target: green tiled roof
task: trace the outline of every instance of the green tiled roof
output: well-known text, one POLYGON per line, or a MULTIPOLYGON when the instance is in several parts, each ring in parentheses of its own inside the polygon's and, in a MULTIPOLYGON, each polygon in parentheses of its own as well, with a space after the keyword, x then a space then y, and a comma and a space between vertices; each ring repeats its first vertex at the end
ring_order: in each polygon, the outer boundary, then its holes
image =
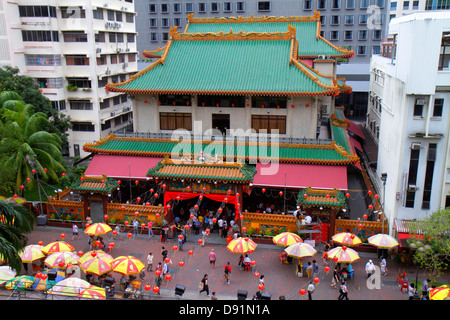
POLYGON ((91 144, 84 144, 84 151, 101 154, 140 156, 165 157, 171 157, 172 153, 179 154, 185 153, 191 155, 199 155, 201 150, 206 154, 220 155, 229 154, 234 154, 235 158, 240 160, 251 161, 266 159, 270 161, 277 160, 282 163, 328 164, 339 165, 354 163, 358 161, 357 156, 351 155, 344 155, 334 144, 326 145, 280 144, 278 149, 268 147, 266 148, 260 148, 246 144, 233 145, 229 147, 225 145, 214 145, 207 141, 195 141, 191 144, 174 142, 170 140, 159 139, 129 138, 115 138, 112 134, 110 137, 99 142, 91 144), (230 148, 229 153, 227 148, 230 148))
POLYGON ((110 91, 138 93, 219 94, 284 95, 326 95, 338 93, 339 89, 330 77, 324 77, 307 68, 303 67, 301 62, 296 61, 292 63, 290 59, 292 49, 287 25, 285 31, 283 39, 278 35, 251 36, 245 35, 236 35, 232 41, 220 34, 193 35, 189 34, 178 34, 171 32, 172 36, 161 59, 132 77, 128 81, 117 84, 107 84, 106 89, 110 91))
POLYGON ((347 208, 346 199, 344 194, 336 189, 329 191, 320 190, 316 190, 309 188, 305 188, 298 193, 297 203, 305 208, 317 207, 321 206, 326 208, 330 208, 334 209, 339 208, 347 208))
POLYGON ((345 150, 349 154, 353 154, 352 149, 348 137, 347 130, 348 124, 346 121, 343 111, 343 109, 339 108, 335 108, 334 117, 332 116, 331 126, 332 128, 334 141, 345 150))
POLYGON ((287 28, 288 24, 296 28, 296 38, 298 41, 298 56, 310 56, 329 55, 333 57, 337 57, 348 56, 348 53, 340 51, 325 41, 322 37, 316 38, 317 22, 269 22, 247 23, 231 22, 227 23, 189 23, 186 33, 225 32, 232 30, 234 34, 240 31, 247 32, 284 32, 287 28))
POLYGON ((75 182, 71 185, 71 189, 80 193, 89 193, 87 192, 107 194, 110 193, 119 186, 116 180, 103 176, 102 178, 98 177, 88 177, 84 176, 80 180, 75 182))

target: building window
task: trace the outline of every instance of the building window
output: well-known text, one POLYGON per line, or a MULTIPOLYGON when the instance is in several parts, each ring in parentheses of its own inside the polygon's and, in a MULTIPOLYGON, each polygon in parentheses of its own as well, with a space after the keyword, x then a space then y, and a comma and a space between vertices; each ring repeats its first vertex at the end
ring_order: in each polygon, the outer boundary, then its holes
POLYGON ((198 6, 198 12, 201 13, 205 13, 206 11, 206 3, 202 2, 203 3, 199 3, 198 6))
POLYGON ((372 37, 373 40, 381 40, 381 30, 373 30, 372 37))
POLYGON ((391 2, 390 10, 392 11, 396 11, 397 7, 397 2, 391 2))
POLYGON ((101 56, 96 58, 97 64, 98 65, 105 65, 107 64, 107 60, 106 55, 101 55, 101 56))
POLYGON ((217 2, 213 2, 212 4, 211 2, 211 12, 218 12, 219 10, 219 4, 217 2))
POLYGON ((58 89, 63 87, 63 78, 36 78, 35 80, 37 84, 38 84, 40 88, 51 88, 58 89))
POLYGON ((422 204, 422 209, 429 209, 430 207, 430 201, 432 189, 433 176, 436 157, 436 149, 437 145, 435 144, 429 144, 428 154, 427 159, 427 164, 426 168, 424 186, 422 204))
POLYGON ((330 32, 330 40, 339 40, 339 31, 336 31, 334 30, 330 32))
POLYGON ((345 25, 353 25, 354 23, 354 16, 352 15, 346 15, 345 18, 345 25))
POLYGON ((413 1, 413 5, 412 9, 414 10, 418 10, 419 8, 419 1, 413 1))
POLYGON ((360 7, 361 9, 365 9, 369 7, 370 3, 370 0, 360 0, 360 7))
POLYGON ((161 4, 161 13, 169 13, 169 8, 168 4, 161 4))
POLYGON ((271 5, 270 1, 259 1, 258 4, 258 11, 270 11, 271 9, 271 5))
POLYGON ((408 1, 403 1, 403 10, 408 10, 409 8, 410 2, 408 1))
POLYGON ((364 25, 367 24, 368 19, 368 15, 366 14, 362 14, 364 15, 360 15, 359 18, 359 23, 360 25, 364 25))
POLYGON ((61 100, 57 101, 51 101, 52 106, 55 110, 60 111, 66 110, 66 101, 64 100, 61 100))
POLYGON ((352 30, 348 30, 344 32, 344 40, 352 40, 353 38, 353 32, 352 30))
POLYGON ((64 42, 87 42, 87 34, 82 31, 64 31, 63 34, 64 42))
POLYGON ((19 13, 20 17, 51 17, 56 18, 56 8, 51 6, 19 6, 19 13))
POLYGON ((433 117, 442 117, 444 101, 444 99, 435 99, 434 104, 433 113, 433 117))
POLYGON ((61 7, 61 16, 63 19, 84 18, 86 17, 85 12, 85 10, 80 7, 77 9, 76 9, 73 7, 61 7))
POLYGON ((190 106, 191 104, 191 96, 189 95, 178 95, 162 94, 160 95, 159 96, 159 105, 180 106, 190 106))
POLYGON ((282 109, 286 109, 287 103, 287 98, 285 97, 279 97, 257 96, 252 96, 252 108, 263 108, 282 109))
POLYGON ((224 2, 223 6, 224 5, 223 11, 226 12, 231 12, 232 10, 232 3, 230 2, 224 2))
POLYGON ((312 0, 304 0, 304 2, 303 9, 306 10, 312 10, 312 0))
POLYGON ((228 107, 241 108, 245 108, 245 97, 243 96, 209 95, 198 95, 198 107, 219 107, 224 108, 228 107))
POLYGON ((22 30, 22 35, 23 41, 42 42, 58 42, 59 40, 58 31, 53 31, 33 30, 22 30))
POLYGON ((376 45, 372 47, 372 54, 377 54, 377 55, 381 53, 381 47, 378 45, 376 45))
POLYGON ((110 21, 115 21, 115 16, 114 11, 110 10, 107 10, 107 20, 110 21))
POLYGON ((340 9, 340 0, 332 0, 331 3, 331 9, 340 9))
POLYGON ((379 8, 384 8, 385 6, 385 0, 375 0, 375 6, 377 6, 379 8))
POLYGON ((149 27, 154 28, 158 26, 157 21, 157 19, 153 18, 149 20, 149 27))
POLYGON ((186 3, 185 5, 185 9, 186 13, 192 13, 193 11, 193 3, 186 3))
POLYGON ((70 108, 72 110, 92 110, 93 108, 93 107, 92 103, 88 100, 69 100, 70 108))
POLYGON ((174 26, 181 27, 181 18, 174 18, 174 26))
POLYGON ((149 13, 156 13, 157 11, 157 9, 156 4, 149 4, 149 13))
POLYGON ((126 21, 128 23, 134 23, 134 15, 130 13, 125 13, 126 21))
POLYGON ((438 70, 449 70, 450 66, 450 32, 444 32, 442 36, 439 60, 438 70))
POLYGON ((61 56, 59 55, 25 55, 25 62, 27 66, 60 66, 61 64, 61 56))
POLYGON ((173 12, 176 13, 181 13, 181 4, 179 3, 174 3, 173 6, 173 12))
POLYGON ((105 32, 101 32, 101 31, 99 32, 94 35, 95 41, 97 43, 104 43, 106 41, 105 36, 105 32))
POLYGON ((358 33, 358 39, 361 40, 367 40, 367 30, 360 30, 358 33))
POLYGON ((87 78, 68 78, 67 80, 69 85, 75 86, 79 88, 91 88, 91 81, 87 78))
POLYGON ((424 104, 424 100, 422 99, 416 99, 416 101, 414 105, 413 116, 416 117, 423 117, 424 104))
POLYGON ((326 22, 326 16, 321 15, 320 18, 321 27, 322 26, 324 26, 326 22))
POLYGON ((108 78, 107 77, 104 77, 100 79, 99 77, 98 82, 98 87, 101 88, 105 87, 108 82, 108 78))
POLYGON ((239 12, 244 12, 245 10, 245 2, 237 2, 236 5, 236 11, 239 12))
POLYGON ((278 130, 278 134, 286 134, 286 116, 264 115, 252 115, 251 120, 251 125, 252 129, 259 133, 264 130, 268 133, 272 133, 272 131, 278 130))
POLYGON ((158 34, 154 32, 150 33, 150 41, 153 42, 157 42, 158 40, 158 34))
POLYGON ((331 23, 329 24, 334 25, 339 25, 340 21, 340 16, 334 15, 332 16, 331 17, 331 23))
POLYGON ((94 10, 93 11, 93 19, 102 20, 104 19, 103 10, 101 9, 96 9, 94 10))
POLYGON ((121 22, 123 21, 123 17, 122 12, 118 11, 116 13, 116 20, 117 22, 121 22))
POLYGON ((321 10, 325 10, 326 8, 326 0, 318 0, 318 9, 321 10))
POLYGON ((167 32, 163 32, 162 35, 162 41, 166 42, 167 41, 169 40, 169 33, 167 32))
POLYGON ((111 128, 111 122, 112 121, 108 120, 103 124, 101 124, 101 130, 103 131, 111 128))
POLYGON ((425 10, 445 10, 450 9, 450 2, 447 0, 448 1, 442 0, 444 1, 427 0, 426 3, 425 10))
POLYGON ((123 43, 124 41, 124 34, 122 33, 118 33, 116 34, 117 38, 117 43, 123 43))
POLYGON ((357 49, 357 55, 366 55, 366 46, 358 46, 357 49))
POLYGON ((168 26, 169 28, 169 19, 167 18, 162 18, 161 21, 161 27, 167 28, 168 26))
POLYGON ((355 0, 346 0, 346 9, 354 9, 355 7, 355 0))
POLYGON ((89 66, 89 58, 85 56, 81 55, 67 55, 66 58, 66 65, 89 66))
POLYGON ((132 34, 130 33, 126 35, 127 37, 127 43, 134 43, 135 41, 135 34, 132 34))
POLYGON ((420 152, 420 147, 419 149, 415 149, 411 148, 410 161, 408 178, 408 182, 406 196, 405 206, 411 208, 415 207, 414 206, 415 195, 416 189, 416 184, 418 168, 420 152))
POLYGON ((191 113, 171 113, 161 112, 160 115, 160 130, 172 130, 181 129, 192 130, 192 117, 191 113))
POLYGON ((90 132, 94 132, 95 130, 95 126, 89 122, 72 122, 72 129, 73 131, 90 132))

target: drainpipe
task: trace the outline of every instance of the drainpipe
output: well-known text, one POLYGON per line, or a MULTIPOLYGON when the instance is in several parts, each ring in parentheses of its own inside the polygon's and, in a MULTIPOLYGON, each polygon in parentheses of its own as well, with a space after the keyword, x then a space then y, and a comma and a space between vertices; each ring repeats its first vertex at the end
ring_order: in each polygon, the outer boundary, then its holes
POLYGON ((428 137, 429 135, 429 131, 431 115, 432 105, 433 105, 432 102, 434 102, 434 98, 431 94, 430 96, 430 100, 429 98, 427 113, 425 127, 425 137, 428 137))

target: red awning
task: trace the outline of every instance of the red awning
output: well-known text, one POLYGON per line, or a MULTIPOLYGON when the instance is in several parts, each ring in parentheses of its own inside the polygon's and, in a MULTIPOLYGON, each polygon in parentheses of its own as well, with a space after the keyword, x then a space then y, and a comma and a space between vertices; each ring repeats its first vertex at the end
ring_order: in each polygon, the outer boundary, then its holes
POLYGON ((336 188, 340 190, 348 190, 347 179, 347 167, 344 166, 293 164, 278 163, 278 168, 276 169, 274 163, 264 164, 258 162, 256 166, 257 172, 253 180, 253 185, 273 187, 302 188, 310 187, 320 189, 331 189, 336 188), (271 172, 268 170, 272 166, 271 172))
POLYGON ((125 156, 115 155, 106 155, 96 154, 94 156, 85 172, 85 176, 98 176, 105 175, 109 177, 120 178, 146 179, 146 174, 148 170, 156 165, 163 158, 151 157, 125 156))
POLYGON ((363 139, 365 139, 365 137, 362 131, 362 130, 359 125, 347 119, 348 120, 350 124, 348 128, 346 129, 349 131, 363 139))

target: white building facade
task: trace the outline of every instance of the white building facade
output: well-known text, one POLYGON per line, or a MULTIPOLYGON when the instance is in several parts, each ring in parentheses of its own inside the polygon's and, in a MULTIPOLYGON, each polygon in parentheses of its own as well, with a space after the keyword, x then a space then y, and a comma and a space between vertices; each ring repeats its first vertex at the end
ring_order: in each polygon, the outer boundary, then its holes
POLYGON ((19 68, 21 74, 33 77, 41 88, 41 93, 51 100, 53 106, 70 117, 72 126, 68 133, 70 156, 85 156, 82 146, 87 142, 95 141, 115 130, 132 124, 132 104, 127 95, 107 92, 104 88, 107 82, 125 81, 131 74, 137 73, 137 58, 134 0, 111 0, 107 1, 91 0, 24 0, 11 1, 2 0, 0 23, 5 26, 6 32, 0 33, 1 53, 0 61, 3 65, 8 64, 19 68))
POLYGON ((389 31, 392 41, 385 44, 387 49, 380 55, 372 56, 369 108, 366 126, 378 143, 378 154, 377 169, 378 177, 385 176, 386 180, 383 193, 384 213, 391 223, 394 219, 418 219, 436 210, 450 205, 450 151, 449 147, 450 109, 450 72, 449 68, 450 12, 422 12, 396 18, 391 21, 389 31))

